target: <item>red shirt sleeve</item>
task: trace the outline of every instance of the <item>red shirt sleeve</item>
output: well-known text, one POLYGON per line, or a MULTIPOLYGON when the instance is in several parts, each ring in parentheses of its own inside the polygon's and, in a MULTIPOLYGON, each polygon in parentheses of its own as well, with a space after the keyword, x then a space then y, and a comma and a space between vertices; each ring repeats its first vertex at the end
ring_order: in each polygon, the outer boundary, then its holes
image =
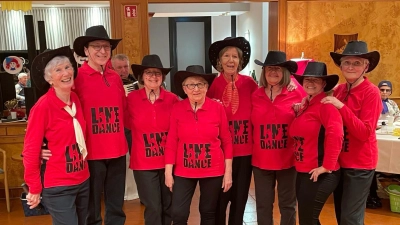
POLYGON ((232 159, 233 157, 233 146, 231 134, 229 130, 228 120, 224 109, 221 104, 220 111, 220 116, 221 120, 220 127, 220 132, 219 137, 221 141, 221 147, 224 152, 225 159, 232 159))
POLYGON ((37 194, 41 193, 42 189, 41 177, 40 172, 40 165, 41 163, 40 158, 41 148, 46 129, 48 122, 48 114, 45 105, 42 105, 40 101, 36 106, 37 107, 32 108, 27 126, 27 129, 24 141, 24 148, 22 153, 23 157, 24 171, 24 179, 29 187, 29 191, 33 194, 37 194))
POLYGON ((367 141, 369 138, 372 132, 376 132, 375 131, 376 124, 379 118, 380 113, 382 110, 382 105, 381 100, 379 95, 374 92, 369 92, 371 93, 366 94, 362 103, 361 108, 360 115, 358 116, 355 115, 348 106, 344 105, 339 111, 343 118, 343 124, 348 128, 349 133, 358 134, 353 136, 361 141, 367 141))
POLYGON ((342 118, 338 110, 333 105, 329 104, 322 104, 321 108, 320 113, 321 122, 325 129, 324 152, 324 157, 322 166, 329 170, 335 170, 338 162, 338 158, 341 151, 343 140, 344 133, 343 132, 343 123, 342 118))
POLYGON ((178 124, 177 115, 177 110, 179 106, 178 104, 175 104, 172 110, 170 120, 170 125, 168 134, 167 139, 165 153, 165 164, 175 164, 177 147, 178 140, 177 131, 178 124))

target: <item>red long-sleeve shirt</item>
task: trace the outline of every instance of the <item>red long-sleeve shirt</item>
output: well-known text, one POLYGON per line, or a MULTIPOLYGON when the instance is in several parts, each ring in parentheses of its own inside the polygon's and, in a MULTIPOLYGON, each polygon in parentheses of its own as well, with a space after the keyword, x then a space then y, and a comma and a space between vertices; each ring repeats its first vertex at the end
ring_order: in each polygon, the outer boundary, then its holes
POLYGON ((171 112, 174 104, 179 101, 176 95, 161 88, 159 97, 153 104, 149 101, 144 88, 139 90, 131 92, 128 96, 128 109, 130 117, 130 121, 132 130, 132 144, 130 162, 130 168, 133 170, 149 170, 165 168, 165 162, 164 157, 166 141, 169 128, 171 112))
POLYGON ((294 162, 293 151, 294 151, 293 142, 288 137, 288 130, 290 125, 295 117, 294 111, 292 108, 293 104, 301 102, 303 95, 299 88, 291 92, 288 92, 286 87, 283 87, 281 94, 277 95, 273 102, 270 99, 266 94, 264 87, 261 87, 252 94, 252 107, 251 120, 254 128, 253 135, 253 150, 252 165, 261 169, 270 170, 280 170, 290 168, 294 166, 294 162))
POLYGON ((361 84, 351 89, 346 101, 345 99, 348 93, 348 89, 346 84, 340 84, 334 92, 334 96, 336 97, 345 104, 339 111, 343 119, 344 129, 344 139, 342 151, 339 157, 339 163, 342 168, 369 169, 370 170, 375 169, 378 161, 378 150, 375 130, 378 119, 382 110, 382 104, 380 96, 379 89, 364 76, 365 80, 361 84))
POLYGON ((213 100, 206 98, 204 103, 201 108, 194 112, 188 99, 183 100, 175 104, 172 110, 170 122, 170 127, 167 139, 165 154, 165 164, 175 164, 174 173, 177 176, 189 178, 199 178, 220 176, 224 174, 225 170, 225 159, 232 159, 233 155, 232 145, 232 141, 224 108, 221 104, 213 100))
POLYGON ((88 150, 87 160, 94 160, 114 158, 121 157, 127 153, 128 149, 126 139, 124 133, 124 122, 126 114, 126 97, 122 82, 118 74, 107 66, 102 74, 92 68, 85 62, 78 70, 78 74, 75 83, 75 90, 81 102, 84 115, 87 125, 87 139, 86 143, 88 150))
POLYGON ((297 171, 300 172, 307 173, 316 168, 322 166, 328 170, 335 171, 339 169, 338 159, 341 149, 343 141, 343 124, 341 116, 338 110, 331 104, 322 104, 321 101, 326 95, 325 93, 321 93, 306 103, 306 110, 294 119, 290 127, 289 132, 290 137, 294 140, 295 152, 294 150, 295 160, 295 166, 297 171))
MULTIPOLYGON (((238 91, 239 97, 239 107, 236 113, 232 114, 231 104, 225 108, 226 114, 229 122, 229 126, 233 141, 233 156, 246 156, 252 154, 252 127, 250 118, 251 116, 251 95, 258 87, 257 85, 251 77, 239 74, 238 73, 238 78, 235 84, 238 91)), ((226 85, 228 84, 222 74, 214 80, 212 84, 207 93, 207 97, 212 98, 218 99, 222 101, 222 96, 226 85)))
MULTIPOLYGON (((24 177, 25 181, 29 187, 29 191, 33 194, 39 194, 42 190, 42 186, 40 170, 41 161, 40 159, 41 149, 44 137, 48 140, 48 147, 52 150, 52 155, 46 164, 43 183, 44 188, 76 185, 82 183, 89 178, 89 172, 87 162, 80 153, 78 145, 76 141, 72 116, 63 108, 67 105, 57 97, 53 88, 50 88, 48 92, 40 98, 31 110, 24 142, 23 157, 24 171, 24 177)), ((71 91, 71 103, 75 103, 76 109, 76 113, 75 117, 79 122, 82 128, 83 133, 85 134, 85 122, 82 111, 80 101, 75 93, 71 91)))

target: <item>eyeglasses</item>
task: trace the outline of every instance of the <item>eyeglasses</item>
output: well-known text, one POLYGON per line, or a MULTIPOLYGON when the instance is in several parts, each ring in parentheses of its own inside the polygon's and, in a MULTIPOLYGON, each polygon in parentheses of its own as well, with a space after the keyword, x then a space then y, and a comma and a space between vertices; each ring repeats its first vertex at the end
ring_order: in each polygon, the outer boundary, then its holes
POLYGON ((151 71, 144 71, 144 74, 147 76, 152 77, 150 76, 161 77, 162 75, 162 73, 161 72, 151 71))
POLYGON ((390 93, 392 91, 389 89, 379 89, 381 90, 379 91, 384 93, 385 92, 390 93))
POLYGON ((204 83, 199 83, 195 84, 187 84, 182 86, 186 86, 189 90, 194 90, 197 85, 198 89, 202 89, 204 88, 206 84, 204 83))
POLYGON ((94 50, 99 51, 103 48, 105 51, 110 51, 112 46, 110 45, 88 45, 91 46, 94 50))
POLYGON ((353 61, 355 62, 347 61, 342 61, 341 64, 341 66, 348 67, 352 66, 353 67, 361 67, 365 64, 363 62, 359 61, 353 61))

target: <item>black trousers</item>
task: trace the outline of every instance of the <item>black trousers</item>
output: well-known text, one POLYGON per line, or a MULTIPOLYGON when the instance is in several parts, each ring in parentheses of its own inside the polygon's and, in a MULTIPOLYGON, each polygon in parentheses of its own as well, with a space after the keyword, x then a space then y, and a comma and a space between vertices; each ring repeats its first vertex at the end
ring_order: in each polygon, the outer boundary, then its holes
POLYGON ((364 218, 365 214, 366 202, 370 189, 370 187, 375 171, 373 170, 349 169, 342 168, 340 181, 334 193, 334 199, 336 216, 338 225, 364 225, 364 218))
POLYGON ((42 194, 42 199, 52 217, 53 225, 85 225, 88 208, 90 184, 89 185, 89 179, 81 184, 72 186, 63 186, 59 187, 47 188, 43 189, 42 194))
POLYGON ((104 225, 124 225, 126 217, 123 210, 125 186, 126 170, 126 155, 118 158, 99 160, 88 160, 90 175, 90 187, 89 210, 87 221, 88 225, 102 225, 101 208, 101 197, 104 191, 105 214, 104 225))
POLYGON ((233 158, 232 169, 232 186, 229 191, 224 193, 222 188, 221 190, 218 202, 218 208, 216 216, 216 225, 226 225, 226 212, 229 202, 231 202, 228 223, 230 225, 242 225, 244 213, 248 197, 251 180, 252 170, 251 160, 251 156, 241 156, 233 158))
POLYGON ((296 223, 296 171, 294 167, 282 170, 264 170, 253 166, 257 212, 257 220, 259 225, 274 225, 273 218, 273 206, 275 198, 275 191, 276 183, 278 183, 277 187, 279 206, 281 217, 281 225, 295 225, 296 223))
POLYGON ((165 169, 158 169, 156 170, 142 170, 144 171, 137 170, 133 171, 133 172, 137 186, 138 192, 140 196, 140 201, 145 205, 144 217, 145 221, 145 225, 171 225, 172 219, 171 214, 171 210, 172 194, 169 189, 165 184, 165 169))
POLYGON ((377 175, 376 171, 374 174, 370 188, 370 193, 368 194, 372 197, 378 198, 377 189, 378 191, 377 175))
POLYGON ((174 181, 172 203, 172 213, 173 225, 187 225, 190 212, 190 207, 193 195, 195 191, 198 181, 200 188, 200 196, 199 209, 201 217, 200 225, 220 225, 215 222, 215 213, 216 215, 218 197, 222 186, 222 182, 223 176, 216 177, 202 178, 186 178, 175 176, 174 181))
POLYGON ((298 173, 296 180, 296 192, 298 204, 299 221, 299 225, 320 225, 319 217, 323 207, 329 197, 333 192, 336 188, 339 182, 340 178, 340 171, 335 171, 331 173, 326 173, 319 175, 317 182, 310 180, 311 175, 307 173, 298 173))

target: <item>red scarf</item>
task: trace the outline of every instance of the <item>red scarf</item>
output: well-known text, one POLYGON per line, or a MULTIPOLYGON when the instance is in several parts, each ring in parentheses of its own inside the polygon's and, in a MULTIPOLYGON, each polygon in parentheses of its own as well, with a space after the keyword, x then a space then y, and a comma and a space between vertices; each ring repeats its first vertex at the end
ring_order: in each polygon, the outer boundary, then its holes
POLYGON ((238 90, 235 84, 235 83, 238 79, 238 75, 236 74, 235 78, 225 76, 222 72, 221 75, 221 77, 222 75, 225 79, 227 83, 222 96, 222 101, 223 105, 227 108, 230 104, 231 106, 232 113, 233 115, 237 112, 239 105, 239 95, 238 90))

